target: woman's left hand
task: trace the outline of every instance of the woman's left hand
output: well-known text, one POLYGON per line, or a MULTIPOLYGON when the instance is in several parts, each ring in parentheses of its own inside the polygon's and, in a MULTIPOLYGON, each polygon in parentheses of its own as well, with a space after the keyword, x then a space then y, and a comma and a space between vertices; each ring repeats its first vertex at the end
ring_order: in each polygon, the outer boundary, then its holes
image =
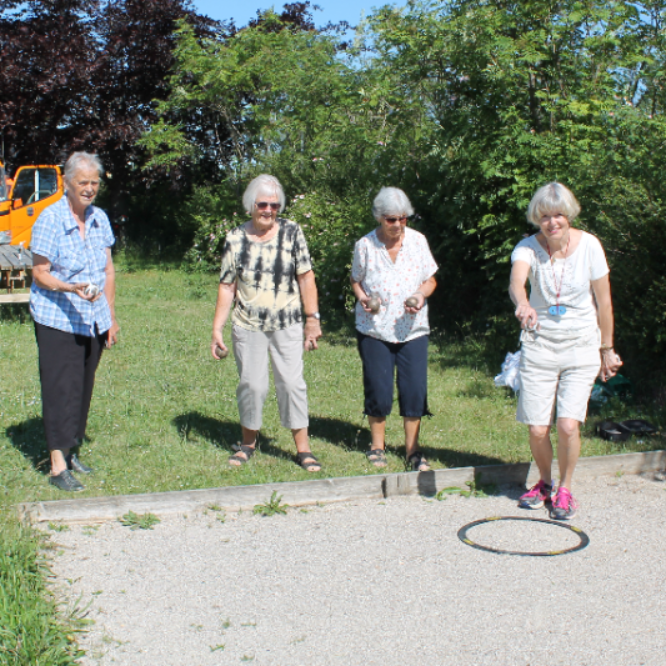
POLYGON ((319 320, 312 318, 307 318, 304 328, 304 349, 307 351, 312 351, 318 349, 317 341, 322 335, 321 328, 319 320))
POLYGON ((618 369, 622 366, 623 362, 613 349, 603 349, 601 352, 601 365, 600 376, 603 382, 605 382, 617 374, 618 369))
POLYGON ((412 306, 408 306, 406 301, 405 304, 405 311, 410 314, 414 315, 418 313, 422 309, 425 304, 425 297, 423 293, 418 291, 411 296, 406 300, 412 299, 416 299, 418 301, 417 305, 412 306))
POLYGON ((112 325, 107 334, 106 348, 109 349, 115 344, 117 343, 118 339, 118 335, 120 328, 114 317, 112 325))

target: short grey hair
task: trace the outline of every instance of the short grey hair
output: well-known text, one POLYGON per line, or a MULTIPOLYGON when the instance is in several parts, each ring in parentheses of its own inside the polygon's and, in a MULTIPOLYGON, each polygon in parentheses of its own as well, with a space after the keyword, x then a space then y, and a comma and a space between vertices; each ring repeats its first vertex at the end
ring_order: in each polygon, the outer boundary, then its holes
POLYGON ((269 195, 277 194, 280 205, 280 211, 284 210, 286 200, 283 188, 279 181, 276 177, 266 174, 261 174, 252 180, 248 185, 243 195, 242 200, 243 205, 247 213, 251 214, 258 197, 261 193, 269 195))
POLYGON ((377 221, 382 217, 390 215, 403 215, 410 216, 414 214, 414 210, 407 195, 401 189, 394 187, 383 187, 379 192, 373 201, 372 212, 377 221))
POLYGON ((77 171, 82 168, 93 168, 97 170, 99 177, 103 171, 103 167, 101 162, 96 154, 81 151, 72 153, 65 163, 64 172, 64 178, 67 183, 71 184, 77 171))
POLYGON ((559 213, 565 216, 570 223, 580 214, 581 208, 579 203, 573 193, 565 186, 558 182, 552 182, 541 187, 534 195, 528 207, 527 214, 527 220, 539 228, 539 222, 542 216, 552 214, 559 213))

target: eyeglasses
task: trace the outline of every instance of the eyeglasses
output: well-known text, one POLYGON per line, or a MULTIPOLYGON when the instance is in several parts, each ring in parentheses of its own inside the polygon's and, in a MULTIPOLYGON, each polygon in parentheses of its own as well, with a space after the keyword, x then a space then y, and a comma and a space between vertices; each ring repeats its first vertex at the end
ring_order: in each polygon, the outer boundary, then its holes
POLYGON ((280 210, 280 203, 270 202, 255 202, 255 206, 260 210, 264 210, 268 208, 270 206, 271 210, 276 211, 280 210))
POLYGON ((385 221, 391 224, 397 222, 395 221, 399 221, 402 222, 407 220, 407 216, 403 216, 397 217, 393 216, 389 217, 390 216, 384 216, 385 221))

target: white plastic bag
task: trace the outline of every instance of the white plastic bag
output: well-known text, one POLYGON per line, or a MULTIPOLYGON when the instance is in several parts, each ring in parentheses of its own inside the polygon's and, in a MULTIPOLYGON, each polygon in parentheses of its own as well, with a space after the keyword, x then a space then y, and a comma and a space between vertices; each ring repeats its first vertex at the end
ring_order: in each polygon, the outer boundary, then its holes
POLYGON ((517 392, 519 388, 519 382, 520 372, 519 368, 520 362, 521 352, 519 351, 515 353, 507 353, 505 360, 502 365, 502 371, 494 379, 495 386, 507 386, 517 392))

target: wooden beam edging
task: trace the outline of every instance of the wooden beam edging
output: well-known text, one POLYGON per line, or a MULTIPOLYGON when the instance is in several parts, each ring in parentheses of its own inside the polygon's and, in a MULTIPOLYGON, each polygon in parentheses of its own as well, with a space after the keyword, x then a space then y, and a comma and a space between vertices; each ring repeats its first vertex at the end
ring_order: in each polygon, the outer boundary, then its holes
POLYGON ((0 304, 17 303, 29 303, 30 299, 30 293, 18 293, 20 294, 13 293, 8 294, 0 294, 0 304))
MULTIPOLYGON (((17 506, 20 519, 36 523, 51 521, 74 522, 102 522, 116 519, 129 511, 162 515, 193 512, 214 504, 227 510, 246 510, 268 501, 273 491, 282 496, 282 502, 294 507, 314 504, 369 499, 382 499, 402 495, 414 495, 433 496, 444 488, 454 486, 462 487, 476 478, 480 484, 531 484, 538 480, 538 471, 534 463, 518 463, 513 464, 441 469, 418 473, 376 474, 360 476, 243 486, 236 486, 195 490, 24 503, 17 506)), ((635 474, 666 469, 666 450, 581 458, 576 469, 576 478, 580 479, 611 475, 619 473, 635 474)))

